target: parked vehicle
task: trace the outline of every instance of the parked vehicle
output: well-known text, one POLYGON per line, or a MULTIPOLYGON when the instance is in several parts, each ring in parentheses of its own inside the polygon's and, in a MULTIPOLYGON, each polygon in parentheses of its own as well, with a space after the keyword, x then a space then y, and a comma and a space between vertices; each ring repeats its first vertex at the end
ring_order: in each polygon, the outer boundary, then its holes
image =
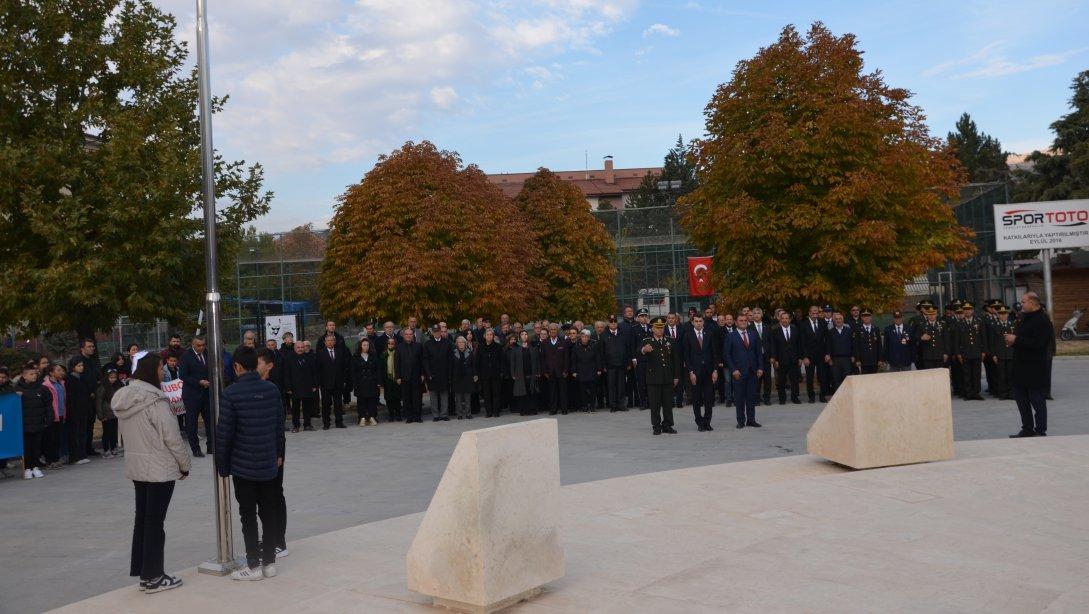
POLYGON ((1060 338, 1064 340, 1074 340, 1089 339, 1089 330, 1080 333, 1077 329, 1077 324, 1083 314, 1082 310, 1076 307, 1072 313, 1072 317, 1065 323, 1060 333, 1060 338))

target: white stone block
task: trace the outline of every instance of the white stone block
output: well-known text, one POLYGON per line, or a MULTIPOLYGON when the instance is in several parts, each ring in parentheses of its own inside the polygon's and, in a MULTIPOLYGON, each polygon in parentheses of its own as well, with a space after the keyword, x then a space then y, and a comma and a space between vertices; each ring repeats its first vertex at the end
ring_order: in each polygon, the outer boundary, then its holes
POLYGON ((912 371, 848 376, 807 433, 807 451, 851 468, 860 469, 953 459, 954 455, 951 394, 948 369, 931 369, 912 371))
POLYGON ((543 419, 463 432, 406 557, 408 589, 433 597, 436 604, 468 612, 494 612, 536 594, 542 586, 564 576, 564 555, 558 538, 560 485, 557 420, 543 419))

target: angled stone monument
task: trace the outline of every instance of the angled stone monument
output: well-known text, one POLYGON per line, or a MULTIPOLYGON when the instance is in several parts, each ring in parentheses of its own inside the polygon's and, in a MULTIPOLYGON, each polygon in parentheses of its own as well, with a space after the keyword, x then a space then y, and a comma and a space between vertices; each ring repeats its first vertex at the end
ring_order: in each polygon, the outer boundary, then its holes
POLYGON ((807 433, 807 452, 855 469, 863 469, 952 459, 954 455, 951 396, 948 369, 925 370, 848 376, 807 433))
POLYGON ((555 419, 544 419, 463 432, 407 554, 408 589, 433 597, 434 604, 465 612, 492 613, 535 595, 546 584, 564 576, 564 556, 558 537, 560 484, 557 423, 555 419))

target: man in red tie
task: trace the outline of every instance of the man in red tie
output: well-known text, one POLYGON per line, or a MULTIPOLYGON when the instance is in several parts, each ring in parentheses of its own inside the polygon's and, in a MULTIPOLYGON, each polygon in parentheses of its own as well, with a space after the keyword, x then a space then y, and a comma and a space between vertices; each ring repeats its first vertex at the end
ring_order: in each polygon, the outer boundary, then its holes
POLYGON ((736 329, 727 335, 724 343, 723 354, 727 372, 733 381, 737 428, 752 427, 762 427, 755 419, 758 381, 764 376, 762 344, 749 328, 748 316, 743 313, 736 318, 736 329))
POLYGON ((714 402, 714 384, 717 380, 718 351, 715 346, 714 336, 704 329, 704 318, 696 314, 692 319, 693 329, 689 331, 682 343, 682 353, 685 373, 691 386, 695 422, 700 432, 713 430, 710 424, 714 402))

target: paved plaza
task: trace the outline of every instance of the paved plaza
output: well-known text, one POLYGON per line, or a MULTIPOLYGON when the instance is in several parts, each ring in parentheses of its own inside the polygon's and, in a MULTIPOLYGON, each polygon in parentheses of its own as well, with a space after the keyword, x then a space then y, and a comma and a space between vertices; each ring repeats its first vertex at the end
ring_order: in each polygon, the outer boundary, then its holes
MULTIPOLYGON (((0 559, 9 562, 0 573, 0 611, 23 613, 57 607, 134 583, 126 573, 131 532, 132 487, 123 477, 119 458, 49 473, 45 479, 26 482, 18 479, 0 480, 0 527, 0 559)), ((374 428, 288 434, 285 488, 288 500, 288 538, 290 542, 364 524, 424 511, 462 430, 526 419, 506 416, 497 420, 478 418, 468 422, 381 425, 374 428)), ((652 437, 646 412, 580 414, 559 417, 561 475, 565 485, 680 469, 803 454, 806 431, 819 412, 820 404, 774 406, 757 409, 763 429, 734 430, 732 408, 716 407, 715 432, 697 434, 688 409, 677 412, 679 435, 652 437)), ((171 571, 191 567, 214 553, 211 461, 195 458, 192 478, 178 484, 167 520, 166 568, 171 571)), ((1050 404, 1050 436, 1089 434, 1089 397, 1083 390, 1089 375, 1089 359, 1059 359, 1054 367, 1054 402, 1050 404)), ((1020 426, 1013 402, 963 402, 954 400, 955 438, 959 441, 1004 438, 1020 426)), ((381 558, 395 570, 360 568, 347 571, 361 578, 371 574, 403 573, 403 551, 396 557, 381 558)), ((236 546, 242 543, 235 519, 236 546)))

